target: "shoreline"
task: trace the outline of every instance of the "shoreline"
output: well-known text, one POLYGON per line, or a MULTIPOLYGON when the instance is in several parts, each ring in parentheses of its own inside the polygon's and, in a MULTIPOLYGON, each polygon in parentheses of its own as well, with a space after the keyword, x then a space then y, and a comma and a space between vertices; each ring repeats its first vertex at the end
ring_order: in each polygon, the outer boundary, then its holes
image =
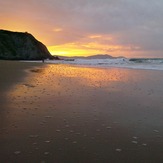
MULTIPOLYGON (((143 68, 137 68, 127 67, 113 66, 95 66, 91 65, 93 66, 89 65, 83 65, 69 64, 62 64, 60 65, 65 65, 77 67, 86 68, 92 68, 107 69, 122 69, 135 70, 150 71, 163 71, 163 69, 155 69, 145 68, 147 69, 143 68)), ((52 63, 46 63, 49 64, 54 64, 52 63)))
MULTIPOLYGON (((163 64, 144 63, 133 63, 135 62, 127 63, 128 62, 121 64, 123 63, 107 63, 109 64, 103 63, 102 64, 100 63, 96 64, 92 63, 91 64, 85 63, 78 63, 74 61, 55 60, 51 61, 52 60, 45 60, 44 63, 47 64, 51 64, 66 65, 82 67, 86 67, 105 68, 107 69, 112 68, 116 68, 127 69, 140 70, 138 69, 143 70, 150 70, 159 71, 163 71, 163 64)), ((21 61, 24 62, 39 63, 42 61, 21 61)), ((84 58, 83 61, 85 61, 84 58)), ((90 59, 89 61, 91 61, 90 59)))

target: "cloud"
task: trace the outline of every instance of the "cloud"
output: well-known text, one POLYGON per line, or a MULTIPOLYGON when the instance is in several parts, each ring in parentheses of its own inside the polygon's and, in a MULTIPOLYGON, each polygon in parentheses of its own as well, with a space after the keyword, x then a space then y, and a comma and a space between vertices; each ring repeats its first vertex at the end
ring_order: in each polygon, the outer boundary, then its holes
POLYGON ((11 0, 1 1, 0 10, 0 19, 6 15, 16 20, 20 20, 23 24, 25 21, 30 22, 32 31, 42 38, 45 38, 46 44, 50 46, 55 45, 67 44, 71 43, 82 44, 90 44, 94 43, 101 45, 106 46, 106 50, 110 46, 125 47, 121 49, 128 51, 159 51, 159 56, 161 51, 163 51, 163 23, 162 19, 163 11, 163 0, 143 0, 139 1, 133 0, 45 0, 30 0, 26 1, 18 0, 13 1, 11 0), (110 41, 109 38, 113 38, 110 41))

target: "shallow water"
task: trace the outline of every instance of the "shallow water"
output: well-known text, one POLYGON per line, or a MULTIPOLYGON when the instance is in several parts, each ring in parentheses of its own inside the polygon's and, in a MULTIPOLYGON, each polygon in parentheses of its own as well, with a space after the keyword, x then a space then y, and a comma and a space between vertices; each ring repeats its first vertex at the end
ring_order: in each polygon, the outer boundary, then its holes
POLYGON ((135 70, 112 68, 108 69, 90 68, 84 68, 62 65, 48 65, 30 72, 23 82, 20 82, 9 90, 6 95, 6 103, 1 107, 0 122, 0 150, 1 154, 0 158, 0 162, 52 162, 74 163, 79 162, 83 163, 106 162, 123 162, 128 163, 139 162, 163 162, 163 118, 163 89, 162 85, 163 81, 163 71, 135 70))

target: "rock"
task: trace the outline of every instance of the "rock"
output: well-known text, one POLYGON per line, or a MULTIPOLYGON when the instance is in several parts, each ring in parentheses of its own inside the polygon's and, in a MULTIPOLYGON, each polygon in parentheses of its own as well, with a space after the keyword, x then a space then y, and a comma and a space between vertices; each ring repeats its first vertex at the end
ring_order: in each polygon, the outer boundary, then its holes
POLYGON ((48 155, 50 153, 48 152, 44 152, 44 155, 48 155))
POLYGON ((26 33, 20 32, 15 32, 3 30, 0 30, 0 59, 11 60, 41 60, 49 58, 50 59, 54 58, 49 52, 45 45, 40 42, 33 37, 30 33, 24 32, 26 33))
POLYGON ((139 142, 135 141, 132 141, 133 144, 137 144, 139 142))
POLYGON ((16 155, 18 155, 22 152, 20 151, 15 151, 14 154, 16 155))
POLYGON ((118 148, 116 150, 117 152, 121 152, 123 150, 118 148))

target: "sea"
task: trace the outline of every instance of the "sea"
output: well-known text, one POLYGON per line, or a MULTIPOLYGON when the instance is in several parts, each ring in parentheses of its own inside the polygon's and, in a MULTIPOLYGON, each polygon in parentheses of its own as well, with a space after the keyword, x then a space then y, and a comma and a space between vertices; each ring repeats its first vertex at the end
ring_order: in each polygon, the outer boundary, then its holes
POLYGON ((108 68, 113 67, 121 68, 138 69, 155 70, 163 70, 163 58, 127 58, 114 58, 112 59, 74 59, 50 60, 45 60, 46 63, 61 64, 75 65, 77 66, 94 67, 108 68))

